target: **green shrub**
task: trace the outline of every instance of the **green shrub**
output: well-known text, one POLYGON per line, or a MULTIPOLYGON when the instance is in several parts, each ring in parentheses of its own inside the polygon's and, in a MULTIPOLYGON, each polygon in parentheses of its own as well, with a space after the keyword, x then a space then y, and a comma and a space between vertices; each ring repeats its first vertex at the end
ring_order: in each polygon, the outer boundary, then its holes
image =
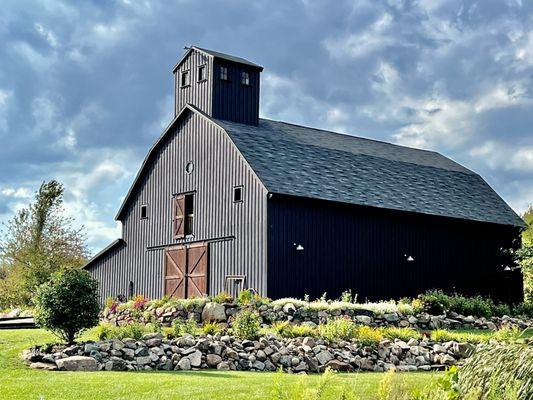
POLYGON ((251 340, 256 339, 259 335, 260 326, 261 318, 257 312, 252 310, 247 309, 243 309, 237 313, 234 320, 232 324, 232 331, 235 336, 240 339, 246 339, 251 340))
POLYGON ((398 339, 402 340, 406 342, 410 339, 417 339, 417 340, 421 338, 421 334, 417 331, 411 328, 386 327, 382 331, 383 337, 393 340, 398 339))
POLYGON ((529 318, 533 318, 533 301, 529 301, 527 302, 523 302, 518 304, 513 307, 513 312, 512 310, 513 315, 518 316, 526 317, 529 318))
POLYGON ((226 303, 232 303, 233 301, 233 297, 228 293, 224 291, 223 291, 214 296, 213 296, 212 300, 217 303, 221 304, 226 303))
POLYGON ((186 320, 179 318, 175 319, 172 324, 173 331, 175 337, 179 337, 188 334, 195 336, 199 335, 202 332, 198 326, 197 322, 192 315, 186 320))
POLYGON ((430 290, 425 293, 418 296, 423 303, 424 311, 434 315, 440 315, 446 313, 450 308, 450 296, 446 295, 442 290, 430 290))
POLYGON ((317 334, 317 329, 306 325, 292 324, 286 321, 280 321, 282 322, 277 322, 272 325, 272 330, 280 336, 286 338, 309 337, 316 337, 318 333, 317 334))
POLYGON ((495 332, 492 337, 493 338, 498 341, 503 342, 513 342, 517 340, 521 337, 522 333, 522 331, 516 327, 502 327, 502 328, 495 332))
POLYGON ((318 325, 318 332, 320 336, 327 340, 332 341, 337 339, 346 340, 350 340, 356 336, 357 329, 357 325, 349 318, 340 317, 327 321, 326 323, 318 325))
POLYGON ((517 399, 529 400, 533 398, 533 356, 533 347, 529 344, 509 343, 507 344, 491 345, 479 350, 466 360, 459 374, 459 385, 461 390, 465 393, 477 391, 482 394, 481 399, 494 399, 499 397, 488 397, 488 393, 497 391, 504 394, 506 388, 511 384, 518 386, 516 390, 517 394, 517 399))
POLYGON ((201 332, 206 335, 214 335, 223 331, 219 324, 215 322, 205 322, 201 328, 201 332))
POLYGON ((357 301, 357 294, 352 294, 352 292, 350 288, 342 293, 339 299, 339 301, 347 303, 356 303, 357 301))
POLYGON ((139 341, 145 334, 162 332, 161 326, 152 324, 151 323, 145 324, 134 321, 127 324, 118 326, 114 326, 107 323, 101 323, 96 327, 95 327, 93 332, 97 336, 98 340, 116 339, 123 340, 121 339, 131 338, 139 341))
POLYGON ((98 283, 87 271, 79 269, 68 269, 52 275, 50 281, 40 286, 35 297, 35 316, 36 324, 49 330, 66 342, 73 343, 76 337, 84 330, 95 326, 98 322, 99 305, 98 300, 98 283))
POLYGON ((247 289, 239 292, 237 300, 237 303, 242 306, 250 305, 254 297, 254 295, 251 290, 247 289))
POLYGON ((370 346, 378 344, 383 338, 382 330, 378 328, 374 328, 367 326, 359 326, 356 331, 354 339, 364 346, 370 346))

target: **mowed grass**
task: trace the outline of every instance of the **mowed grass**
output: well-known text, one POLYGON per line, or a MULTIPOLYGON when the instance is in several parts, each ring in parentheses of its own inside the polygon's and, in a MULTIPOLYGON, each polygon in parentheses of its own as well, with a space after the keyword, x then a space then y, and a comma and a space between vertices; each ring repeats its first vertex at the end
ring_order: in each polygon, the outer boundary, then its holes
MULTIPOLYGON (((183 372, 152 371, 148 372, 66 372, 31 370, 22 363, 20 356, 22 350, 36 344, 43 344, 57 340, 49 333, 42 330, 0 330, 0 399, 77 400, 144 399, 148 400, 165 399, 274 399, 273 390, 278 384, 284 388, 297 387, 309 388, 318 385, 320 375, 299 375, 253 372, 219 372, 215 370, 183 372)), ((363 399, 375 399, 379 383, 383 377, 383 373, 345 373, 336 375, 333 382, 328 387, 323 398, 334 399, 339 398, 344 387, 349 386, 363 399)), ((435 374, 418 372, 401 374, 411 388, 421 388, 430 383, 431 377, 435 374)))

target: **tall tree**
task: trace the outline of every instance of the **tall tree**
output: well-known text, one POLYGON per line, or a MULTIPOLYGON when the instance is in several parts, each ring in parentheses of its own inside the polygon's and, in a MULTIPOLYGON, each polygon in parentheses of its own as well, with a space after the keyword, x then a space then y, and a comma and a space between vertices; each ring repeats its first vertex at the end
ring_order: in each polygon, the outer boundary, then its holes
POLYGON ((58 182, 54 180, 48 182, 43 182, 35 195, 35 200, 28 207, 21 210, 5 225, 0 240, 0 307, 29 305, 37 287, 48 280, 51 274, 63 268, 76 268, 84 264, 88 255, 83 228, 73 228, 73 220, 65 215, 63 205, 64 186, 58 182))

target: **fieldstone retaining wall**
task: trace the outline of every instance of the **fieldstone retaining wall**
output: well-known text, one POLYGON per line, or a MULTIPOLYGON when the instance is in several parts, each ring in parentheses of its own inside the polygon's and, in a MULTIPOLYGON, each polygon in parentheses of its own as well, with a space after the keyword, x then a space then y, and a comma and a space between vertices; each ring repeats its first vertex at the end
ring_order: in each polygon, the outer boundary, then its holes
POLYGON ((33 348, 24 352, 23 357, 32 368, 47 369, 94 371, 95 370, 133 371, 142 370, 183 370, 200 369, 274 371, 281 367, 285 371, 295 373, 323 372, 327 367, 339 371, 385 371, 389 370, 406 371, 441 369, 447 366, 458 364, 476 349, 473 344, 452 342, 438 343, 412 339, 407 342, 399 340, 392 341, 384 340, 374 346, 362 346, 354 342, 338 341, 330 343, 324 340, 311 338, 281 339, 273 335, 268 335, 256 340, 238 340, 230 336, 217 334, 199 337, 187 336, 172 340, 164 340, 162 334, 147 334, 140 340, 130 339, 80 343, 68 347, 57 345, 46 348, 33 348))
MULTIPOLYGON (((473 328, 495 330, 502 326, 515 326, 521 329, 533 327, 533 321, 506 316, 487 319, 482 317, 465 316, 454 313, 436 316, 425 313, 414 315, 406 315, 395 312, 378 315, 369 310, 341 308, 318 310, 296 305, 292 303, 286 303, 282 305, 263 304, 256 307, 265 324, 284 320, 313 326, 339 316, 348 316, 362 324, 375 327, 380 326, 387 326, 410 327, 423 330, 442 329, 469 329, 473 328)), ((120 325, 135 320, 142 322, 150 322, 150 319, 156 319, 165 326, 170 326, 173 320, 193 318, 199 322, 210 321, 225 322, 239 311, 239 306, 234 304, 220 304, 208 301, 189 310, 180 305, 156 308, 149 306, 143 311, 127 309, 111 312, 105 309, 102 315, 102 319, 113 324, 120 325)))

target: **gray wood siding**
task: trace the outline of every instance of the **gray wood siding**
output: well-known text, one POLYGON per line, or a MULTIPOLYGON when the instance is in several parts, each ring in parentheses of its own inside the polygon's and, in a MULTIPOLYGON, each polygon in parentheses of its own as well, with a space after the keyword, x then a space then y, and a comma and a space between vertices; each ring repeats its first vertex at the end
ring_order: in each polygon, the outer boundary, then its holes
POLYGON ((212 80, 213 60, 212 58, 193 50, 176 71, 174 80, 175 84, 175 116, 188 103, 197 107, 209 115, 212 115, 212 80), (198 80, 198 67, 202 65, 207 65, 207 80, 200 82, 198 80), (181 73, 185 71, 189 71, 190 85, 186 87, 181 87, 181 73))
POLYGON ((208 292, 213 295, 224 289, 226 275, 246 274, 246 285, 266 295, 266 231, 266 190, 224 131, 200 115, 189 111, 156 150, 152 162, 148 164, 137 190, 133 194, 124 214, 123 237, 126 244, 111 250, 88 268, 100 280, 102 298, 126 293, 129 280, 134 282, 134 292, 155 298, 163 296, 163 247, 149 249, 154 247, 177 243, 172 237, 171 226, 171 200, 174 194, 195 191, 195 213, 193 231, 194 235, 186 241, 211 241, 209 247, 209 277, 208 292), (233 186, 244 185, 244 202, 233 204, 233 186), (148 205, 148 219, 140 220, 140 207, 143 203, 148 205), (185 173, 185 164, 190 161, 194 163, 194 171, 190 174, 185 173))
POLYGON ((215 118, 254 125, 258 125, 259 113, 260 79, 260 72, 254 69, 241 64, 237 64, 221 60, 215 60, 213 64, 213 74, 212 115, 215 118), (241 72, 248 71, 250 78, 250 86, 241 85, 241 72), (220 80, 220 66, 224 66, 228 68, 228 81, 220 80))

